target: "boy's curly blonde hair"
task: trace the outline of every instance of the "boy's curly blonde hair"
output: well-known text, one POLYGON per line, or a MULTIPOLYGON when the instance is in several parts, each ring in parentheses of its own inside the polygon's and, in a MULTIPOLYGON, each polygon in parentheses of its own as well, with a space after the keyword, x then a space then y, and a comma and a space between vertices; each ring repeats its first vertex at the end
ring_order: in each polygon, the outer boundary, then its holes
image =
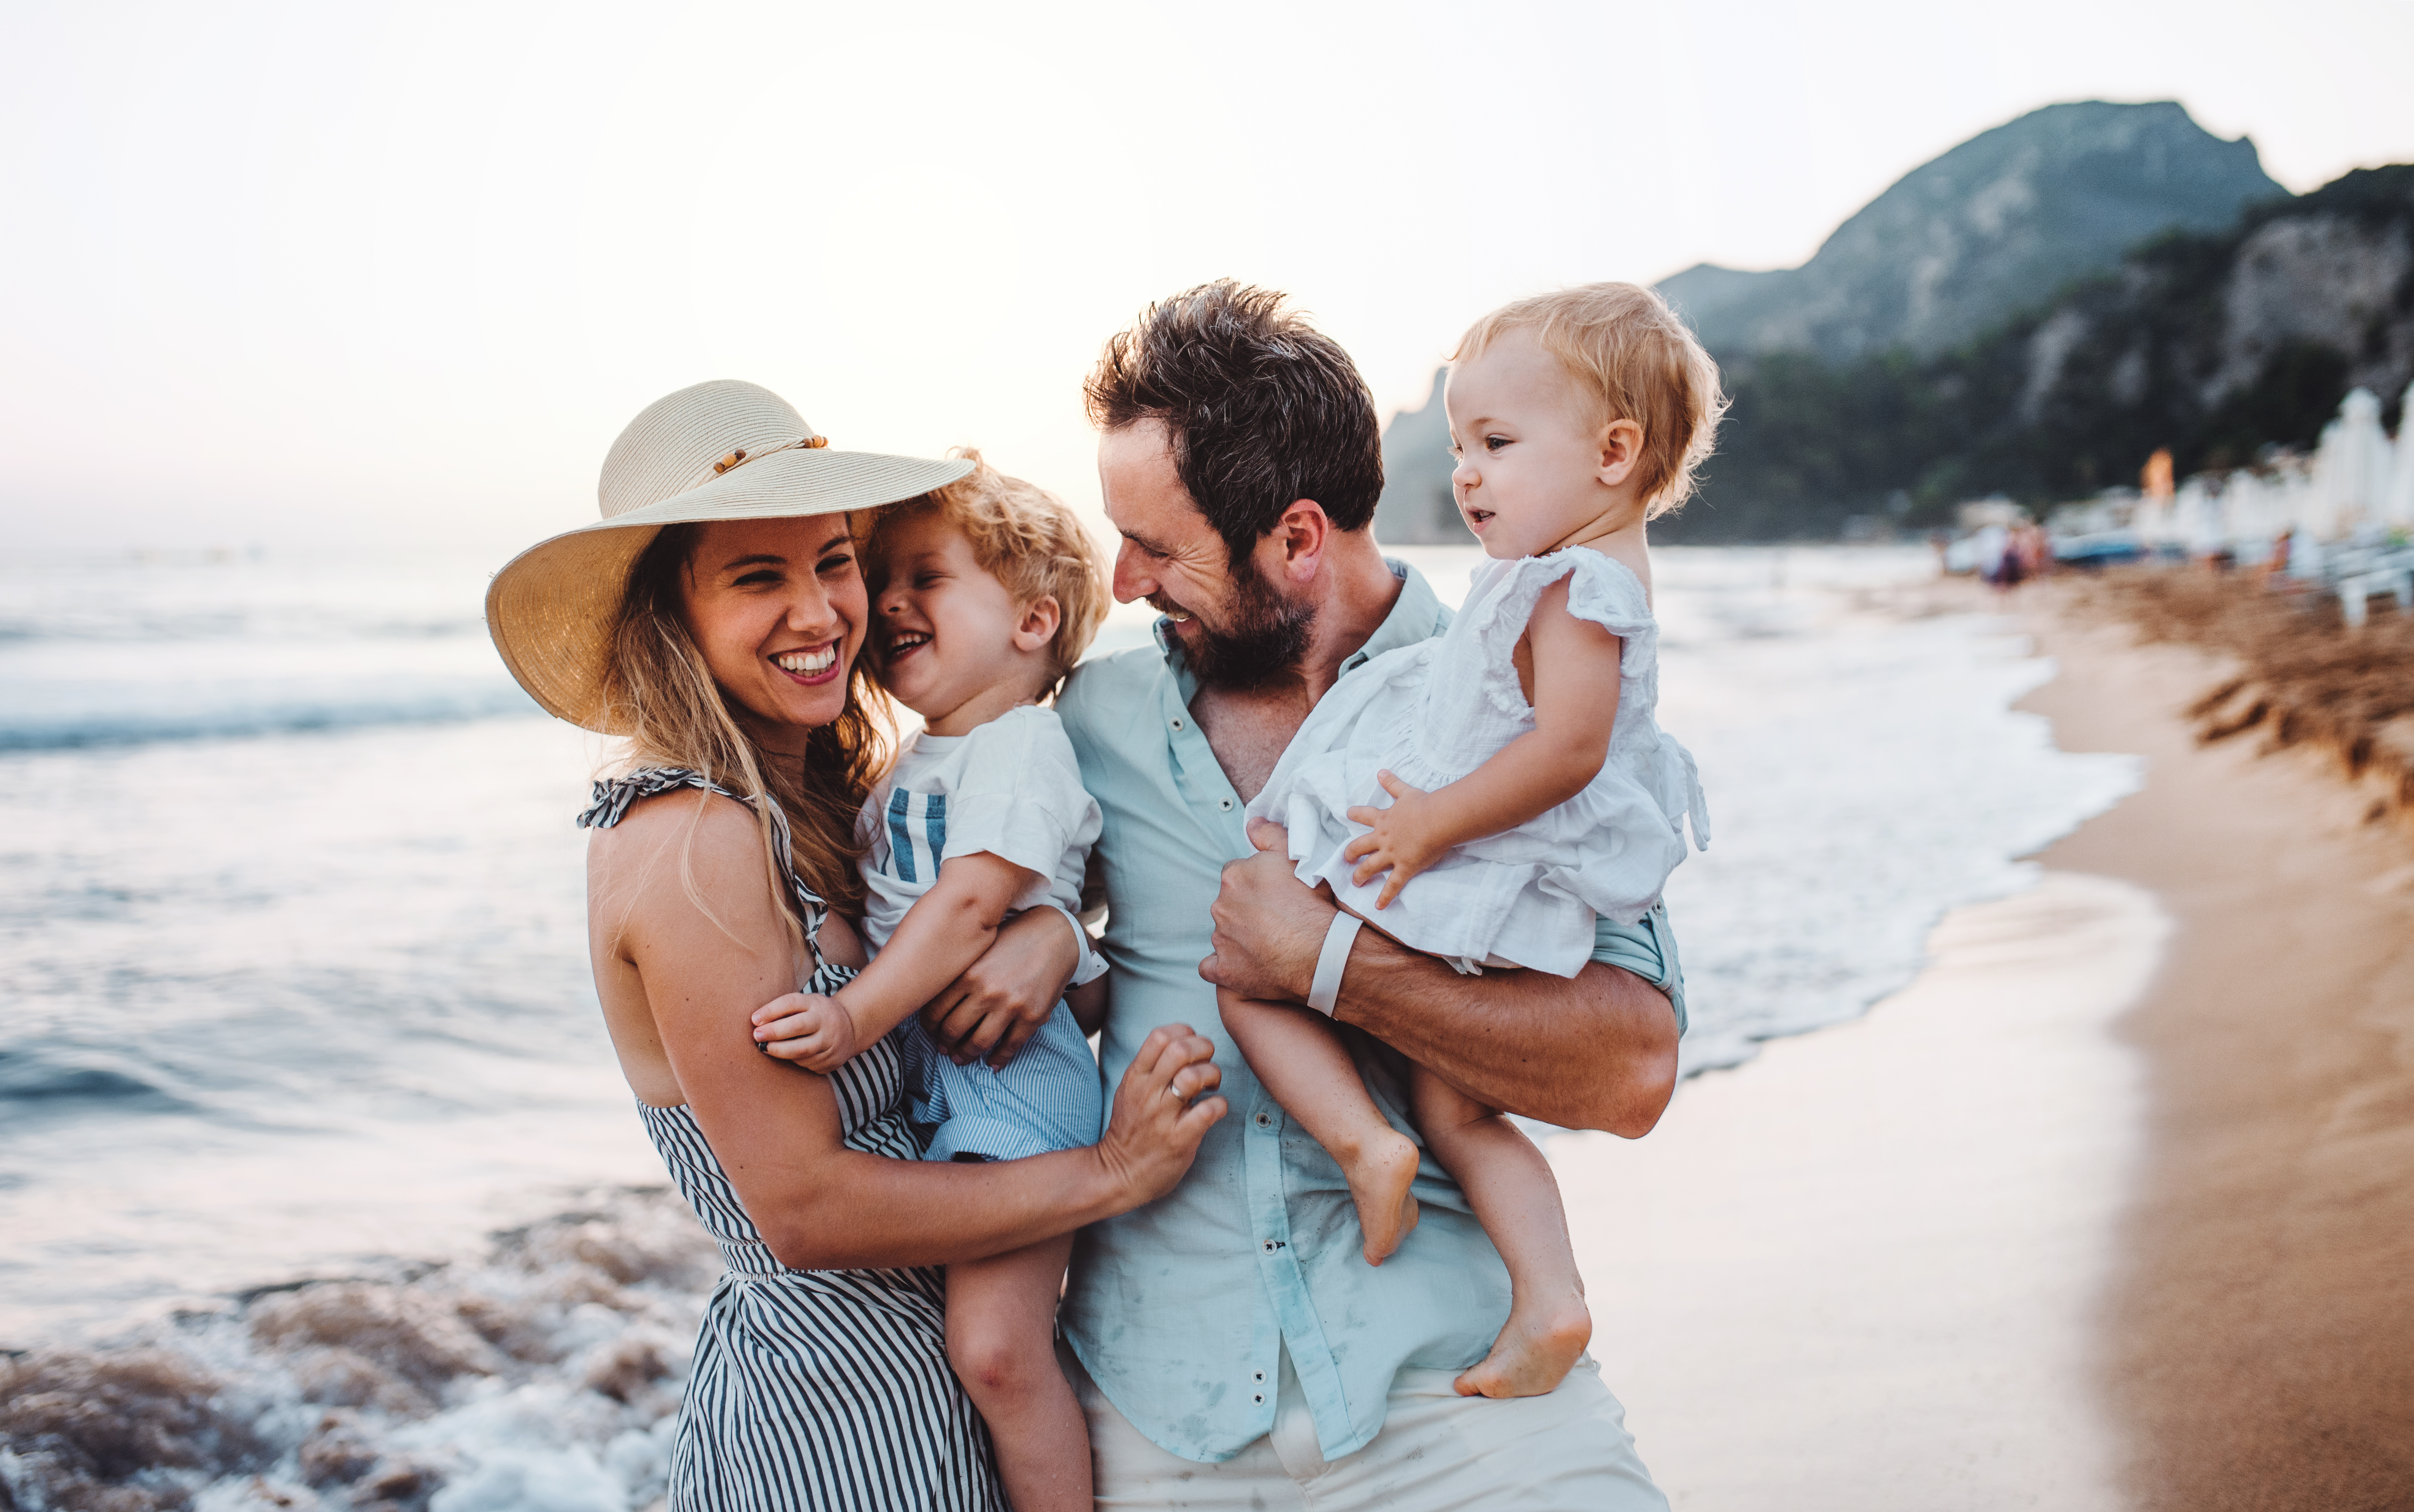
POLYGON ((1478 320, 1449 356, 1453 363, 1471 359, 1510 331, 1531 330, 1539 343, 1559 360, 1584 397, 1595 427, 1621 418, 1634 421, 1644 433, 1636 475, 1647 519, 1675 510, 1695 490, 1699 467, 1713 450, 1716 428, 1728 405, 1717 366, 1683 322, 1656 292, 1632 284, 1608 282, 1582 286, 1513 302, 1478 320))
POLYGON ((868 558, 883 550, 884 537, 904 521, 933 511, 964 534, 980 567, 1002 582, 1019 605, 1051 596, 1059 606, 1060 622, 1049 647, 1054 691, 1088 649, 1110 603, 1102 553, 1068 505, 1055 495, 1026 481, 1002 474, 984 461, 976 449, 961 446, 948 455, 974 462, 975 471, 958 482, 917 499, 872 513, 862 543, 868 558))

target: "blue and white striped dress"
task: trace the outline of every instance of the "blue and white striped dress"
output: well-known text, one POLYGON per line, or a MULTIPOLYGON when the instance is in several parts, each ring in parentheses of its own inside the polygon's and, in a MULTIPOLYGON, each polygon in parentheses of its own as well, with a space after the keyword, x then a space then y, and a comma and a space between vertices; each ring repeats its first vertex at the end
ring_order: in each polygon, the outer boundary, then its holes
MULTIPOLYGON (((838 1509, 1006 1512, 985 1426, 947 1365, 944 1326, 945 1285, 938 1268, 805 1271, 783 1267, 764 1242, 688 1107, 658 1108, 639 1103, 640 1116, 678 1187, 723 1250, 728 1269, 708 1300, 676 1432, 667 1495, 671 1512, 832 1512, 838 1509)), ((858 1055, 831 1076, 847 1148, 910 1161, 920 1155, 906 1120, 901 1059, 892 1036, 858 1055)), ((608 829, 639 799, 691 786, 748 801, 691 770, 649 769, 599 784, 580 825, 608 829)), ((776 856, 815 944, 828 909, 792 870, 785 816, 772 806, 776 856)), ((809 982, 813 993, 835 993, 854 969, 820 963, 809 982)))

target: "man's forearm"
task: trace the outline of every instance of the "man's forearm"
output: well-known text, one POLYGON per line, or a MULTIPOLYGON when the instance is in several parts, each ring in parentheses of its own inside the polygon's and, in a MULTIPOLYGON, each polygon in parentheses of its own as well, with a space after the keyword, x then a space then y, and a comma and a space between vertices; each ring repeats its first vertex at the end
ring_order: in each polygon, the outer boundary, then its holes
POLYGON ((1667 996, 1631 972, 1592 962, 1572 981, 1532 970, 1489 972, 1481 977, 1464 977, 1438 959, 1407 950, 1372 930, 1360 930, 1344 978, 1334 1016, 1365 1030, 1484 1104, 1565 1127, 1601 1130, 1632 1138, 1650 1131, 1674 1092, 1677 1062, 1677 1026, 1667 996))

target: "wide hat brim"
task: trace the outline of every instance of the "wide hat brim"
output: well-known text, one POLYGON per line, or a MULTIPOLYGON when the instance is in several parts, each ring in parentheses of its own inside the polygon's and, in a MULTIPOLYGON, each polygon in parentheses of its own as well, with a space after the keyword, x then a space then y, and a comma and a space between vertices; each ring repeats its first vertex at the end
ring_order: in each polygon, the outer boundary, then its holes
POLYGON ((765 455, 680 494, 559 534, 519 554, 495 575, 485 599, 485 619, 496 648, 515 680, 548 713, 608 736, 626 734, 608 715, 604 692, 614 626, 637 561, 664 526, 682 523, 812 516, 880 507, 918 497, 967 476, 973 462, 802 448, 765 455))

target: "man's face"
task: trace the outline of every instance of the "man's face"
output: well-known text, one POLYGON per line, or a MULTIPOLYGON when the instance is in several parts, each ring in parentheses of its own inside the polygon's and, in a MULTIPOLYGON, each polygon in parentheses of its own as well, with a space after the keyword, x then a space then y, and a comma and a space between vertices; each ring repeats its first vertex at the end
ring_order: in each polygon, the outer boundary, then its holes
POLYGON ((1099 466, 1106 513, 1123 538, 1113 570, 1112 591, 1119 603, 1145 599, 1172 621, 1171 631, 1193 672, 1208 686, 1255 687, 1292 669, 1304 651, 1315 613, 1312 603, 1289 597, 1253 556, 1233 563, 1222 540, 1193 502, 1175 467, 1164 423, 1150 419, 1101 435, 1099 466))

